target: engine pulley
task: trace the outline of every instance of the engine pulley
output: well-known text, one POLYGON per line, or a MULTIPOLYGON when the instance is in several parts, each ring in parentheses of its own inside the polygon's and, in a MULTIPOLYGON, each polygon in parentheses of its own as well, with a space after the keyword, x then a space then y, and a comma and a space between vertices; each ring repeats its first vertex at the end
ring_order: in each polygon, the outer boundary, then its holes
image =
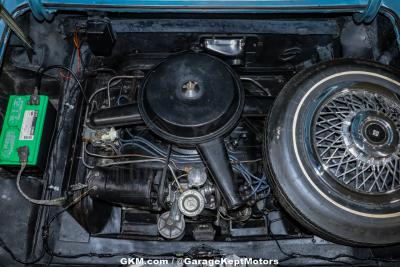
POLYGON ((181 194, 178 201, 180 211, 186 216, 190 217, 194 217, 200 214, 204 209, 205 204, 205 200, 202 194, 196 190, 188 190, 181 194))

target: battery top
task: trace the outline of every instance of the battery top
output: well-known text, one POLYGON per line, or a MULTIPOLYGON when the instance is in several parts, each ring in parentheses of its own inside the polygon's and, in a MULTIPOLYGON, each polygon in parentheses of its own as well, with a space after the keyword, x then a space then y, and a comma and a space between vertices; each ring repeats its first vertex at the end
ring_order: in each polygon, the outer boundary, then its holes
POLYGON ((30 100, 31 96, 20 96, 12 95, 9 99, 8 105, 4 120, 0 138, 0 165, 4 165, 11 166, 20 165, 17 149, 26 145, 29 149, 29 156, 27 165, 31 166, 35 166, 38 161, 39 152, 43 133, 43 128, 45 121, 48 104, 48 96, 39 96, 39 100, 37 105, 31 105, 30 100))

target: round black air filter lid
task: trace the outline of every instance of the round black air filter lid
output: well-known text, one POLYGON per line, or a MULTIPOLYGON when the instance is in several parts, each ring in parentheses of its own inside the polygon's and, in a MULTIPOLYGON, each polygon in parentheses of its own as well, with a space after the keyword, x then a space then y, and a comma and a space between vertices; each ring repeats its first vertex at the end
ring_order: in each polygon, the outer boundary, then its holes
POLYGON ((170 57, 149 72, 139 92, 139 110, 144 121, 155 133, 170 141, 186 144, 193 144, 202 143, 223 135, 234 127, 242 112, 244 101, 244 93, 240 81, 230 67, 222 61, 210 55, 199 53, 185 53, 170 57))

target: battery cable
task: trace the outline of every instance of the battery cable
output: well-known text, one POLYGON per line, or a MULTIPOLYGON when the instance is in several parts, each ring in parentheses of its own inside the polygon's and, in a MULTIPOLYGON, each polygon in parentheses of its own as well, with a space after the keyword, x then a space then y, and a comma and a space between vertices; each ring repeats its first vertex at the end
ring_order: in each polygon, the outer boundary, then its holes
POLYGON ((17 188, 20 193, 25 199, 34 204, 40 205, 51 206, 62 206, 66 203, 66 198, 64 197, 54 199, 50 200, 40 200, 34 199, 28 196, 22 189, 20 185, 21 178, 23 173, 27 166, 27 163, 29 155, 29 149, 26 145, 22 147, 18 148, 18 155, 21 165, 21 167, 18 173, 17 178, 17 188))

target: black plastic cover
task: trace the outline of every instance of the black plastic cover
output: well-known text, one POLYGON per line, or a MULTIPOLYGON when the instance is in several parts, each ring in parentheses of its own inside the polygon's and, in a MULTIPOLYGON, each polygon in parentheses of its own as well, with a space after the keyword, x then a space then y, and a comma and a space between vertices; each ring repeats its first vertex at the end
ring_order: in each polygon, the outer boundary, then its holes
POLYGON ((151 71, 139 91, 139 110, 144 121, 155 133, 169 141, 182 144, 199 144, 217 138, 229 132, 236 124, 242 112, 244 103, 244 92, 239 79, 229 66, 222 61, 210 55, 199 53, 183 53, 169 58, 151 71))
POLYGON ((108 20, 104 19, 93 19, 87 21, 87 28, 86 32, 88 45, 89 45, 90 49, 94 55, 99 56, 107 56, 111 55, 112 51, 115 41, 115 36, 113 32, 111 24, 108 20))

